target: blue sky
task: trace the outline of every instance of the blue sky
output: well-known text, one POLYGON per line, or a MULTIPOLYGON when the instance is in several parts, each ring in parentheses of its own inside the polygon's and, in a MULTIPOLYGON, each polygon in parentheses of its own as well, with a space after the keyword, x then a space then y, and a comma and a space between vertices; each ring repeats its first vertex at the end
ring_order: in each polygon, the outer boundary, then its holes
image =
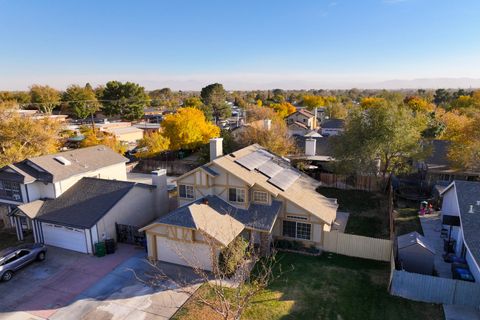
POLYGON ((480 0, 332 0, 223 1, 195 0, 158 1, 135 0, 128 1, 0 0, 0 89, 24 89, 33 83, 47 83, 62 88, 69 84, 89 81, 96 84, 112 79, 137 81, 149 88, 168 86, 178 89, 195 89, 214 81, 224 82, 228 89, 242 89, 278 86, 288 88, 359 85, 397 79, 480 77, 480 0))

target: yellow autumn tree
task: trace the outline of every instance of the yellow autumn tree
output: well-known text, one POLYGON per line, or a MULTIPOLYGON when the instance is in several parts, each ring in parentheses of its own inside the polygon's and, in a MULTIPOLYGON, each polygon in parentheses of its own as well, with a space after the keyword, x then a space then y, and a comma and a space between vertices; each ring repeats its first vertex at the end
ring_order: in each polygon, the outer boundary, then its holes
POLYGON ((384 98, 378 97, 366 97, 361 99, 360 104, 362 108, 367 109, 373 107, 379 107, 384 106, 384 105, 386 101, 384 98))
POLYGON ((61 128, 61 123, 55 120, 43 119, 34 119, 27 117, 21 117, 15 112, 11 112, 7 110, 0 110, 0 167, 10 164, 14 162, 21 161, 29 157, 34 157, 57 152, 59 145, 59 135, 61 128))
POLYGON ((167 115, 162 123, 163 131, 163 136, 170 141, 170 149, 174 150, 183 149, 195 149, 208 142, 212 138, 220 136, 220 128, 212 123, 207 121, 204 114, 201 110, 194 108, 179 108, 176 114, 167 115))
POLYGON ((409 107, 412 111, 417 112, 430 112, 434 111, 435 107, 432 103, 429 103, 426 99, 416 96, 409 96, 404 99, 404 101, 405 105, 409 107))
POLYGON ((460 114, 457 110, 446 112, 442 109, 438 109, 436 113, 436 117, 437 121, 443 124, 445 128, 443 132, 440 137, 440 139, 453 141, 458 139, 459 136, 462 135, 466 128, 473 120, 465 115, 460 114))
POLYGON ((90 127, 85 126, 80 128, 81 133, 85 136, 85 139, 81 141, 80 146, 81 148, 88 147, 98 145, 104 145, 121 154, 123 154, 127 151, 127 147, 122 143, 115 138, 115 136, 106 132, 98 130, 99 129, 94 130, 90 127))
POLYGON ((295 112, 296 112, 296 108, 291 103, 287 102, 283 102, 279 103, 273 103, 268 106, 273 109, 278 115, 282 119, 295 112))
POLYGON ((152 133, 147 134, 140 142, 138 146, 140 151, 136 153, 136 157, 141 158, 150 158, 156 156, 162 152, 168 150, 170 144, 170 140, 157 131, 152 133))
POLYGON ((452 143, 449 149, 448 156, 452 163, 457 167, 466 170, 480 170, 480 126, 477 124, 480 123, 480 115, 477 115, 459 130, 455 136, 451 138, 452 143))
POLYGON ((251 126, 245 127, 245 130, 240 133, 237 141, 240 146, 247 146, 255 143, 259 144, 268 150, 278 155, 283 156, 296 153, 296 145, 294 140, 289 134, 285 121, 277 117, 272 120, 270 129, 267 129, 263 126, 251 126))
POLYGON ((330 105, 336 102, 338 102, 337 101, 336 97, 332 96, 324 96, 308 95, 304 95, 302 98, 302 105, 308 109, 308 110, 312 110, 317 107, 321 107, 330 105))

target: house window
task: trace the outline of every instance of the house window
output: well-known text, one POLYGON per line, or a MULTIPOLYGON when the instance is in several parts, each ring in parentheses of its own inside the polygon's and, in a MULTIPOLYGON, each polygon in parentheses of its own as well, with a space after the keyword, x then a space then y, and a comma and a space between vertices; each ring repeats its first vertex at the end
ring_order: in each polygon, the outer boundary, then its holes
POLYGON ((306 240, 310 240, 311 238, 311 224, 304 223, 292 221, 283 221, 283 236, 293 238, 301 239, 306 240))
POLYGON ((18 183, 4 180, 0 180, 0 198, 17 201, 21 202, 22 201, 22 197, 21 193, 20 184, 18 183))
POLYGON ((193 186, 187 185, 180 185, 178 186, 179 190, 179 197, 182 198, 189 199, 193 199, 194 197, 194 190, 193 186))
POLYGON ((287 218, 297 220, 305 220, 305 221, 309 219, 306 217, 301 216, 287 215, 287 218))
POLYGON ((253 201, 257 202, 266 203, 268 202, 268 196, 267 192, 259 191, 253 191, 253 201))
POLYGON ((244 203, 245 201, 245 191, 244 189, 234 188, 229 188, 229 201, 233 202, 244 203))

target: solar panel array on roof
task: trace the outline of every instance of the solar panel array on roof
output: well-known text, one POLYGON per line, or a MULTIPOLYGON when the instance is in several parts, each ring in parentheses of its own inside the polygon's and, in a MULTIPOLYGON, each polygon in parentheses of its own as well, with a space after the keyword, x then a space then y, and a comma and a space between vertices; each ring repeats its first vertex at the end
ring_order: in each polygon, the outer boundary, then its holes
POLYGON ((288 168, 286 168, 272 161, 274 159, 273 155, 263 150, 258 150, 236 160, 234 161, 237 163, 251 171, 255 169, 269 178, 267 181, 276 187, 285 192, 300 176, 300 173, 288 168))
POLYGON ((294 171, 290 169, 284 169, 269 179, 268 182, 282 190, 285 191, 300 177, 300 173, 294 171))
POLYGON ((283 170, 284 170, 282 167, 271 161, 268 161, 257 168, 258 171, 270 178, 277 174, 283 170))
POLYGON ((256 151, 249 154, 237 160, 234 161, 251 171, 257 168, 268 161, 270 161, 273 157, 272 155, 267 152, 256 151))

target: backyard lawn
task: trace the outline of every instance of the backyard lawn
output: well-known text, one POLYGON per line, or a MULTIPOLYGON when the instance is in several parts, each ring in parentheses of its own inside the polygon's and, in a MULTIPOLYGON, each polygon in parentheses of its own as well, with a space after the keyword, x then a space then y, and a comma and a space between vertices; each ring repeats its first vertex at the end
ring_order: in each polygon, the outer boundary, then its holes
POLYGON ((380 193, 374 193, 365 191, 351 190, 345 190, 333 188, 319 187, 316 191, 329 198, 336 198, 339 204, 339 211, 344 211, 350 213, 346 228, 345 233, 371 237, 389 239, 389 218, 387 210, 387 201, 386 196, 380 193))
POLYGON ((401 235, 415 231, 423 235, 423 232, 420 220, 418 214, 419 207, 417 202, 410 201, 406 200, 399 200, 398 207, 394 213, 395 233, 397 235, 401 235))
MULTIPOLYGON (((319 257, 312 257, 289 253, 279 253, 278 257, 283 270, 288 270, 267 289, 256 296, 244 315, 242 319, 330 319, 334 320, 361 319, 394 319, 443 319, 443 312, 440 305, 415 302, 389 295, 387 291, 390 264, 326 253, 319 257)), ((191 299, 177 313, 173 319, 191 320, 217 319, 216 315, 209 309, 191 299)), ((203 287, 198 290, 207 288, 203 287)))

